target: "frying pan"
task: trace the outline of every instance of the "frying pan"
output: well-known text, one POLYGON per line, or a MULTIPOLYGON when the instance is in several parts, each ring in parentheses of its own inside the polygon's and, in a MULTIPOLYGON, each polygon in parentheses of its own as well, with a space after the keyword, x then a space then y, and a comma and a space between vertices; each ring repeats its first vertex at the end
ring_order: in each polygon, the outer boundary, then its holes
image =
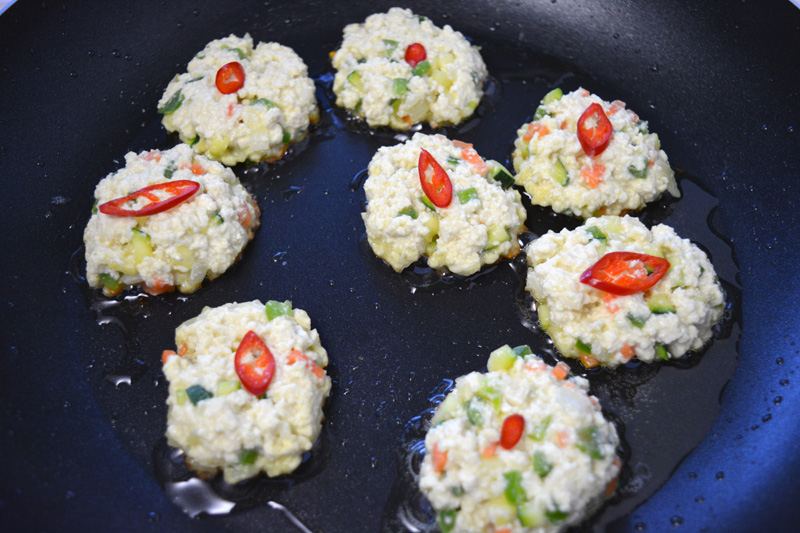
MULTIPOLYGON (((328 53, 338 45, 344 25, 395 5, 389 2, 141 2, 16 2, 0 18, 0 166, 2 183, 2 356, 0 424, 0 522, 5 530, 296 531, 284 513, 267 502, 282 504, 313 532, 396 530, 397 511, 416 496, 407 482, 422 419, 451 378, 483 368, 489 351, 503 344, 530 344, 553 363, 552 351, 525 307, 521 261, 502 264, 470 279, 394 273, 368 251, 360 218, 364 197, 356 179, 378 147, 398 141, 389 133, 364 131, 331 107, 328 53), (262 226, 237 266, 191 295, 128 296, 109 302, 86 288, 82 276, 82 237, 97 181, 119 167, 126 151, 169 147, 177 141, 161 128, 155 105, 168 81, 211 39, 249 31, 256 40, 274 40, 293 47, 307 63, 323 107, 321 125, 281 163, 234 169, 262 206, 262 226), (289 299, 309 313, 331 357, 334 383, 321 440, 295 475, 273 480, 262 478, 234 487, 210 481, 221 501, 192 501, 192 478, 164 440, 166 385, 158 363, 161 350, 173 347, 174 328, 209 305, 256 299, 289 299)), ((729 312, 710 349, 679 364, 594 372, 588 378, 623 437, 626 464, 619 495, 580 529, 619 531, 788 529, 800 516, 800 438, 798 385, 800 196, 795 183, 800 173, 800 10, 787 0, 706 2, 605 0, 497 1, 489 2, 396 2, 465 33, 480 47, 494 80, 476 118, 445 133, 473 143, 485 157, 507 161, 515 132, 549 88, 583 86, 609 99, 623 99, 657 131, 678 175, 683 199, 662 201, 640 214, 648 224, 666 222, 709 252, 728 293, 729 312)), ((530 237, 577 222, 528 205, 530 237)))

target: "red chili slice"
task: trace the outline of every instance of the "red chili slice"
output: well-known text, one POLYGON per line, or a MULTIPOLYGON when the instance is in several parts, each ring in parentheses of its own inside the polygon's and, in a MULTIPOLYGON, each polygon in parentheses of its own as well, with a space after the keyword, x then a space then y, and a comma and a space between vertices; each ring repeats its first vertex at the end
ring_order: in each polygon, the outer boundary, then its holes
POLYGON ((187 200, 197 192, 200 186, 198 182, 187 180, 175 180, 145 187, 126 196, 109 201, 99 205, 98 210, 105 214, 123 217, 134 217, 151 215, 163 212, 187 200), (141 204, 143 199, 148 202, 137 209, 129 209, 141 204))
POLYGON ((427 150, 421 149, 418 165, 418 171, 420 178, 422 189, 425 194, 436 207, 445 208, 450 205, 452 198, 452 184, 449 177, 446 172, 430 154, 427 150))
POLYGON ((427 56, 426 49, 422 44, 418 43, 413 43, 407 47, 405 54, 405 60, 412 68, 417 66, 417 64, 425 60, 427 56))
POLYGON ((265 393, 275 372, 275 360, 271 352, 259 335, 251 330, 243 338, 236 352, 234 361, 236 373, 245 389, 256 397, 265 393))
POLYGON ((665 274, 671 265, 666 259, 649 255, 630 252, 610 252, 605 255, 581 275, 580 281, 597 289, 616 295, 629 295, 644 291, 655 285, 665 274))
POLYGON ((612 134, 613 128, 602 107, 597 103, 592 103, 584 112, 579 119, 577 123, 577 135, 584 152, 590 157, 595 157, 599 155, 607 148, 612 134))
POLYGON ((504 420, 501 433, 500 444, 504 449, 509 450, 513 448, 518 442, 523 434, 525 423, 523 416, 518 414, 512 414, 504 420))
POLYGON ((245 73, 244 69, 240 63, 235 61, 224 65, 217 71, 215 83, 219 91, 224 94, 230 94, 235 92, 242 88, 245 82, 245 73))

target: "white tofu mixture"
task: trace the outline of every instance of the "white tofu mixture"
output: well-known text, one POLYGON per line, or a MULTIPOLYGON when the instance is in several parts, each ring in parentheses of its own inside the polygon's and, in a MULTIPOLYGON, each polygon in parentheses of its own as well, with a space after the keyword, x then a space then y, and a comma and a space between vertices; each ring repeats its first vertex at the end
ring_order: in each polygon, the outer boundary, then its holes
POLYGON ((588 219, 584 225, 571 231, 565 229, 557 233, 550 231, 524 248, 529 266, 526 288, 536 300, 541 326, 551 337, 559 351, 566 357, 579 358, 588 367, 599 365, 614 366, 625 363, 635 357, 647 363, 681 357, 691 350, 699 350, 712 337, 712 327, 722 319, 725 305, 723 292, 712 265, 704 252, 687 239, 681 239, 670 226, 658 225, 649 230, 638 219, 630 217, 605 216, 588 219), (633 252, 664 258, 671 264, 664 277, 648 290, 618 297, 580 282, 581 275, 609 252, 633 252))
POLYGON ((402 131, 417 123, 428 123, 433 127, 459 123, 471 116, 481 100, 487 70, 478 50, 460 33, 449 27, 439 28, 425 17, 415 15, 409 9, 391 8, 388 12, 369 16, 364 23, 346 25, 341 48, 333 55, 332 63, 336 71, 333 88, 337 96, 336 105, 346 108, 353 115, 365 118, 370 127, 387 126, 402 131), (407 48, 415 43, 424 46, 427 59, 413 65, 406 61, 407 48))
POLYGON ((96 205, 84 233, 88 282, 93 287, 103 287, 106 294, 111 295, 128 286, 141 284, 146 291, 156 295, 176 288, 185 293, 196 290, 206 276, 212 279, 222 274, 237 260, 259 224, 260 211, 257 204, 230 169, 197 154, 187 145, 181 144, 167 151, 154 150, 137 154, 131 152, 125 156, 126 166, 102 179, 95 189, 96 205), (97 206, 128 195, 148 186, 178 180, 189 180, 199 183, 199 190, 185 201, 163 212, 147 216, 118 216, 101 213, 97 206))
POLYGON ((615 427, 603 418, 598 400, 588 394, 588 381, 580 377, 568 377, 569 369, 563 362, 554 367, 548 366, 526 346, 514 348, 503 346, 490 355, 487 373, 474 372, 457 379, 455 388, 438 407, 425 440, 425 453, 418 484, 437 513, 437 522, 442 531, 483 533, 503 530, 511 533, 559 531, 580 522, 614 492, 621 464, 615 452, 619 442, 615 427))
POLYGON ((621 101, 607 102, 582 88, 562 96, 561 89, 556 89, 546 95, 530 123, 523 124, 518 131, 513 158, 517 184, 525 187, 535 205, 550 206, 557 212, 584 218, 606 214, 617 215, 642 209, 647 203, 655 200, 667 189, 674 198, 680 196, 667 156, 660 148, 660 142, 656 133, 649 133, 647 122, 642 120, 621 101), (577 134, 579 119, 592 103, 599 103, 614 130, 605 150, 594 157, 589 157, 584 151, 577 134))
POLYGON ((273 42, 254 45, 251 36, 247 34, 242 38, 232 35, 211 42, 188 63, 187 72, 177 75, 169 84, 158 104, 167 131, 177 131, 183 141, 192 145, 196 151, 230 166, 248 160, 253 162, 279 160, 291 142, 299 141, 305 137, 311 123, 316 123, 318 116, 314 82, 308 77, 307 68, 303 61, 292 49, 273 42), (238 62, 243 68, 245 78, 243 86, 231 94, 223 94, 216 85, 217 71, 230 62, 238 62))
POLYGON ((331 381, 323 369, 328 363, 327 354, 305 311, 291 308, 291 303, 270 301, 265 305, 257 301, 227 304, 216 308, 207 307, 198 316, 177 327, 175 340, 178 350, 164 352, 164 373, 169 381, 167 436, 169 444, 183 450, 190 465, 200 472, 210 473, 221 468, 227 483, 235 483, 263 472, 272 477, 291 472, 300 465, 304 453, 311 449, 320 434, 323 417, 322 407, 330 391, 331 381), (263 341, 276 361, 274 375, 263 397, 254 396, 242 385, 235 368, 234 359, 237 348, 248 331, 254 331, 263 341))
POLYGON ((423 256, 427 256, 428 265, 435 269, 447 269, 456 274, 469 275, 478 271, 483 265, 497 262, 502 257, 513 258, 519 251, 518 234, 523 231, 526 215, 519 192, 510 187, 513 178, 495 161, 484 162, 470 145, 450 140, 443 136, 417 133, 404 144, 380 148, 370 162, 364 187, 368 204, 363 217, 369 243, 374 253, 399 272, 423 256), (418 170, 420 155, 424 147, 447 173, 452 184, 452 202, 443 208, 433 205, 423 191, 418 170))

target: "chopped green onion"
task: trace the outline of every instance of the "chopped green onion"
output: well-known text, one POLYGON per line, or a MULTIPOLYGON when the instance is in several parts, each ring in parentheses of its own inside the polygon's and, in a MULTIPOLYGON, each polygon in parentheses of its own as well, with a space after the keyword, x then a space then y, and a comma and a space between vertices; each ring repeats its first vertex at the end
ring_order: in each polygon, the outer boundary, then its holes
POLYGON ((459 497, 463 495, 464 495, 465 491, 462 486, 458 485, 460 486, 455 486, 450 488, 450 491, 454 496, 459 497))
POLYGON ((163 174, 166 179, 171 179, 174 173, 177 169, 177 167, 174 161, 171 161, 165 169, 163 174))
POLYGON ((604 458, 601 449, 600 437, 597 425, 591 425, 578 430, 578 443, 576 443, 576 448, 585 453, 592 459, 601 460, 604 458))
POLYGON ((403 216, 403 215, 411 217, 413 219, 417 219, 418 215, 415 209, 411 206, 408 206, 404 208, 398 213, 398 216, 403 216))
POLYGON ((357 59, 357 61, 358 64, 362 64, 366 62, 368 60, 365 58, 361 58, 357 59))
POLYGON ((524 357, 524 356, 532 354, 531 348, 527 345, 521 345, 514 348, 513 349, 514 352, 520 357, 524 357))
POLYGON ((548 415, 536 426, 532 429, 529 435, 530 438, 536 441, 542 441, 552 420, 552 415, 548 415))
POLYGON ((466 411, 469 422, 474 426, 483 426, 483 417, 479 409, 473 402, 480 402, 483 400, 479 397, 474 397, 465 403, 464 406, 466 411))
POLYGON ((634 326, 641 329, 644 325, 649 317, 643 318, 645 319, 640 319, 634 316, 630 313, 627 313, 627 318, 631 323, 634 326))
POLYGON ((476 86, 480 86, 481 83, 480 76, 476 71, 471 71, 471 77, 473 81, 473 82, 476 86))
POLYGON ((92 214, 94 214, 98 213, 98 207, 97 209, 98 204, 98 200, 96 199, 95 198, 92 208, 92 214))
POLYGON ((357 89, 360 91, 363 91, 363 84, 362 80, 361 75, 358 71, 352 71, 347 77, 347 81, 353 85, 357 89))
POLYGON ((460 159, 452 157, 448 157, 447 160, 448 163, 452 165, 457 165, 460 163, 460 159))
POLYGON ((386 47, 385 51, 386 57, 391 57, 399 45, 398 41, 393 40, 389 39, 384 39, 382 40, 386 47))
POLYGON ((259 454, 257 450, 253 449, 243 449, 239 451, 239 460, 240 464, 245 465, 250 465, 254 464, 259 454))
POLYGON ((645 164, 644 168, 641 170, 636 169, 632 164, 628 168, 629 173, 635 177, 635 178, 644 179, 647 177, 647 164, 645 164))
POLYGON ((669 360, 670 358, 669 354, 666 348, 663 344, 659 343, 656 343, 655 348, 655 354, 660 358, 664 360, 669 360))
POLYGON ((424 195, 420 197, 420 201, 427 207, 432 211, 436 211, 436 208, 432 202, 424 195))
POLYGON ((259 104, 266 106, 267 109, 269 109, 277 107, 275 103, 268 99, 264 98, 259 98, 250 103, 251 106, 259 104))
POLYGON ((186 393, 188 397, 192 404, 196 406, 198 402, 208 399, 213 397, 213 394, 205 389, 200 385, 194 385, 186 389, 186 393))
POLYGON ((539 477, 544 478, 549 474, 553 467, 553 466, 547 459, 543 452, 538 451, 534 453, 534 471, 539 477))
POLYGON ((404 94, 408 91, 408 79, 402 78, 395 78, 393 81, 393 94, 400 96, 404 94))
POLYGON ((395 113, 397 113, 401 102, 401 98, 393 98, 389 103, 395 113))
POLYGON ((502 403, 502 396, 498 390, 494 387, 490 385, 484 384, 478 392, 477 395, 493 404, 494 410, 499 410, 502 403))
POLYGON ((197 134, 195 138, 191 141, 190 140, 189 146, 192 147, 199 142, 200 138, 199 134, 197 134))
POLYGON ((423 60, 416 65, 412 70, 412 75, 419 76, 423 76, 429 72, 431 68, 430 62, 427 60, 423 60))
POLYGON ((458 192, 457 195, 461 204, 465 204, 472 200, 478 199, 478 195, 475 188, 469 188, 458 192))
POLYGON ((216 212, 212 214, 211 219, 215 224, 220 225, 224 223, 224 218, 221 216, 219 212, 216 212))
POLYGON ((99 274, 99 279, 103 284, 107 288, 112 291, 115 291, 119 289, 120 285, 119 281, 110 274, 106 273, 99 274))
POLYGON ((591 235, 593 240, 600 240, 604 245, 607 241, 607 237, 596 225, 591 227, 587 228, 587 232, 591 235))
POLYGON ((457 513, 457 509, 449 509, 438 512, 436 520, 442 533, 449 533, 454 527, 456 519, 457 513))
POLYGON ((163 115, 170 114, 177 110, 181 105, 185 98, 182 94, 180 88, 163 106, 158 108, 157 111, 158 113, 163 115))
POLYGON ((246 54, 239 48, 228 47, 227 45, 223 45, 221 48, 225 50, 231 50, 236 52, 239 57, 239 59, 246 59, 246 54))
POLYGON ((548 114, 542 106, 538 106, 536 110, 533 117, 533 121, 535 121, 539 120, 545 116, 549 115, 548 114))
POLYGON ((283 138, 282 140, 283 144, 288 144, 291 140, 292 136, 291 135, 287 130, 283 130, 283 138))
POLYGON ((292 311, 292 304, 289 300, 282 302, 275 301, 270 299, 265 305, 267 318, 270 321, 280 316, 289 315, 292 311))
POLYGON ((504 474, 504 476, 507 481, 505 492, 506 499, 510 505, 519 505, 525 503, 527 500, 527 495, 521 484, 522 476, 519 471, 514 470, 504 474))
POLYGON ((592 353, 592 349, 591 344, 584 342, 580 338, 576 339, 575 347, 581 352, 586 354, 590 354, 592 353))
POLYGON ((201 80, 205 77, 204 76, 200 76, 193 79, 187 81, 185 84, 193 83, 201 80))
POLYGON ((569 513, 561 511, 557 509, 553 511, 545 510, 545 515, 549 521, 553 524, 561 524, 569 517, 569 513))

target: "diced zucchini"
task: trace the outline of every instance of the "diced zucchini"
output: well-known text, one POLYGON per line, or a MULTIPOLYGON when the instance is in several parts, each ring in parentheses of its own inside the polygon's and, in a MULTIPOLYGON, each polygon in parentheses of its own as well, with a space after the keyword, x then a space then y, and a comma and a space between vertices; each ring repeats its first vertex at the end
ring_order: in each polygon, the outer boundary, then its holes
POLYGON ((517 358, 517 355, 511 347, 507 345, 505 345, 491 352, 488 360, 487 367, 490 372, 507 370, 508 368, 512 367, 517 358))
POLYGON ((181 389, 180 389, 176 391, 175 396, 176 401, 177 405, 181 406, 185 405, 185 404, 188 399, 188 397, 185 390, 181 389))
POLYGON ((510 235, 504 226, 500 225, 493 225, 488 229, 487 234, 487 241, 488 241, 486 249, 490 249, 496 247, 501 244, 512 239, 510 235))
POLYGON ((546 303, 541 303, 537 305, 537 310, 540 326, 543 331, 547 331, 550 326, 549 311, 549 307, 546 303))
POLYGON ((521 345, 514 348, 513 349, 513 350, 517 356, 522 357, 533 354, 532 353, 531 348, 527 345, 521 345))
POLYGON ((236 380, 226 380, 218 382, 216 390, 216 396, 225 396, 234 392, 240 389, 241 385, 240 381, 236 380))
POLYGON ((449 90, 453 83, 453 82, 442 70, 436 69, 431 69, 431 78, 439 84, 446 90, 449 90))
POLYGON ((675 313, 676 309, 673 303, 672 303, 668 294, 660 293, 651 296, 647 301, 649 309, 655 314, 660 314, 675 313))
POLYGON ((600 240, 604 245, 607 241, 607 236, 596 226, 592 226, 587 228, 587 232, 591 235, 593 240, 600 240))
POLYGON ((411 206, 408 206, 399 211, 397 216, 408 216, 412 218, 413 219, 417 219, 418 215, 415 209, 411 206))
POLYGON ((412 75, 419 76, 423 76, 429 72, 431 68, 430 62, 427 60, 423 60, 416 65, 412 70, 412 75))
POLYGON ((347 77, 347 81, 357 89, 362 92, 364 88, 361 75, 358 71, 352 71, 347 77))
POLYGON ((434 205, 427 196, 424 195, 420 197, 420 200, 426 207, 435 212, 436 211, 436 207, 434 205))
POLYGON ((477 192, 475 188, 469 188, 457 192, 457 195, 461 204, 465 204, 472 200, 477 200, 478 196, 477 192))
POLYGON ((196 145, 200 140, 200 138, 199 134, 197 134, 194 139, 193 139, 189 142, 189 146, 192 147, 196 145))
POLYGON ((515 470, 511 470, 503 475, 506 480, 506 487, 504 492, 507 501, 510 505, 515 506, 521 505, 527 501, 527 495, 525 490, 522 486, 522 476, 520 472, 515 470))
POLYGON ((223 157, 226 153, 230 144, 230 137, 222 135, 224 136, 216 136, 212 138, 208 141, 208 153, 213 157, 219 159, 223 157))
POLYGON ((289 315, 292 313, 292 305, 291 301, 287 300, 283 302, 273 301, 275 300, 270 300, 265 304, 266 314, 269 322, 270 321, 280 316, 289 315))
POLYGON ((439 405, 430 423, 434 425, 449 419, 453 417, 459 406, 459 399, 457 395, 451 392, 445 398, 439 405))
POLYGON ((103 273, 99 275, 99 279, 104 286, 108 289, 113 292, 117 291, 120 287, 120 283, 118 279, 114 278, 111 274, 107 273, 103 273))
POLYGON ((549 474, 553 467, 552 463, 549 462, 543 452, 538 451, 534 453, 534 466, 533 464, 534 472, 541 478, 545 478, 549 474))
POLYGON ((582 340, 583 339, 577 338, 576 341, 575 346, 580 352, 591 355, 592 351, 591 343, 587 343, 582 340))
POLYGON ((439 222, 437 216, 429 216, 427 220, 423 224, 429 229, 428 237, 431 239, 435 238, 438 234, 439 230, 439 222))
POLYGON ((550 170, 550 177, 558 183, 563 186, 568 185, 570 180, 566 169, 562 162, 558 159, 556 163, 554 163, 550 170))
POLYGON ((666 350, 666 346, 660 343, 656 343, 655 348, 655 355, 664 360, 669 360, 670 356, 667 349, 666 350))
POLYGON ((575 446, 581 451, 587 454, 591 459, 601 460, 604 458, 601 449, 600 437, 598 427, 595 425, 591 425, 578 430, 578 442, 575 446))
POLYGON ((93 203, 92 210, 92 214, 94 214, 98 213, 98 201, 96 198, 93 203))
POLYGON ((291 141, 292 137, 291 133, 287 130, 283 130, 283 135, 282 142, 284 145, 289 143, 291 141))
POLYGON ((563 92, 561 88, 557 88, 552 90, 545 95, 541 101, 541 105, 547 105, 553 102, 560 100, 563 96, 563 92))
POLYGON ((205 389, 200 385, 194 385, 188 388, 187 388, 185 392, 192 404, 196 406, 200 401, 212 398, 213 394, 205 389))
POLYGON ((220 225, 224 223, 224 219, 219 212, 214 212, 216 213, 213 213, 210 220, 216 225, 220 225))
POLYGON ((386 45, 385 54, 386 57, 391 57, 399 45, 398 41, 393 40, 389 39, 383 39, 383 43, 386 45))
POLYGON ((464 403, 464 407, 466 411, 468 420, 472 426, 483 426, 483 417, 481 412, 477 404, 483 401, 481 398, 476 396, 464 403))
POLYGON ((545 436, 552 419, 552 415, 548 415, 537 425, 532 429, 528 436, 535 441, 539 442, 543 440, 545 436))
POLYGON ((356 115, 357 114, 361 111, 362 103, 363 105, 363 100, 361 99, 359 99, 353 111, 356 115))
POLYGON ((179 245, 175 249, 180 258, 173 263, 177 266, 180 266, 187 269, 191 269, 195 262, 194 257, 194 252, 187 246, 183 245, 179 245))
POLYGON ((490 174, 492 178, 499 183, 504 190, 509 189, 514 183, 514 179, 510 172, 502 165, 495 161, 489 160, 487 163, 490 169, 490 174))
POLYGON ((500 407, 502 403, 502 396, 498 390, 494 387, 484 382, 476 395, 491 403, 496 411, 499 411, 500 407))
POLYGON ((395 78, 393 81, 393 85, 392 90, 394 95, 401 96, 408 92, 408 79, 402 78, 395 78))
POLYGON ((398 112, 399 107, 402 101, 400 98, 393 98, 389 103, 389 104, 392 108, 394 113, 397 114, 398 112))
POLYGON ((646 317, 642 319, 636 317, 630 313, 627 313, 627 318, 632 324, 634 326, 641 329, 647 321, 648 317, 646 317))
POLYGON ((239 451, 239 460, 240 464, 245 465, 250 465, 254 464, 259 455, 258 450, 252 449, 243 449, 239 451))
POLYGON ((182 94, 181 89, 180 89, 175 93, 170 98, 163 106, 158 108, 157 111, 160 114, 165 115, 170 114, 177 110, 181 105, 185 98, 182 94))
POLYGON ((153 249, 150 236, 137 228, 133 228, 133 235, 131 239, 131 245, 133 249, 133 255, 134 263, 138 265, 144 259, 153 255, 153 249))
POLYGON ((264 98, 259 98, 250 103, 251 106, 258 105, 262 105, 266 107, 268 109, 275 108, 277 107, 275 103, 268 99, 264 98))
POLYGON ((517 515, 523 527, 529 528, 542 527, 545 523, 545 516, 542 510, 532 502, 527 502, 517 506, 517 515))
POLYGON ((442 533, 448 533, 453 530, 456 521, 457 513, 457 509, 446 509, 448 510, 443 510, 437 513, 436 521, 442 533))

